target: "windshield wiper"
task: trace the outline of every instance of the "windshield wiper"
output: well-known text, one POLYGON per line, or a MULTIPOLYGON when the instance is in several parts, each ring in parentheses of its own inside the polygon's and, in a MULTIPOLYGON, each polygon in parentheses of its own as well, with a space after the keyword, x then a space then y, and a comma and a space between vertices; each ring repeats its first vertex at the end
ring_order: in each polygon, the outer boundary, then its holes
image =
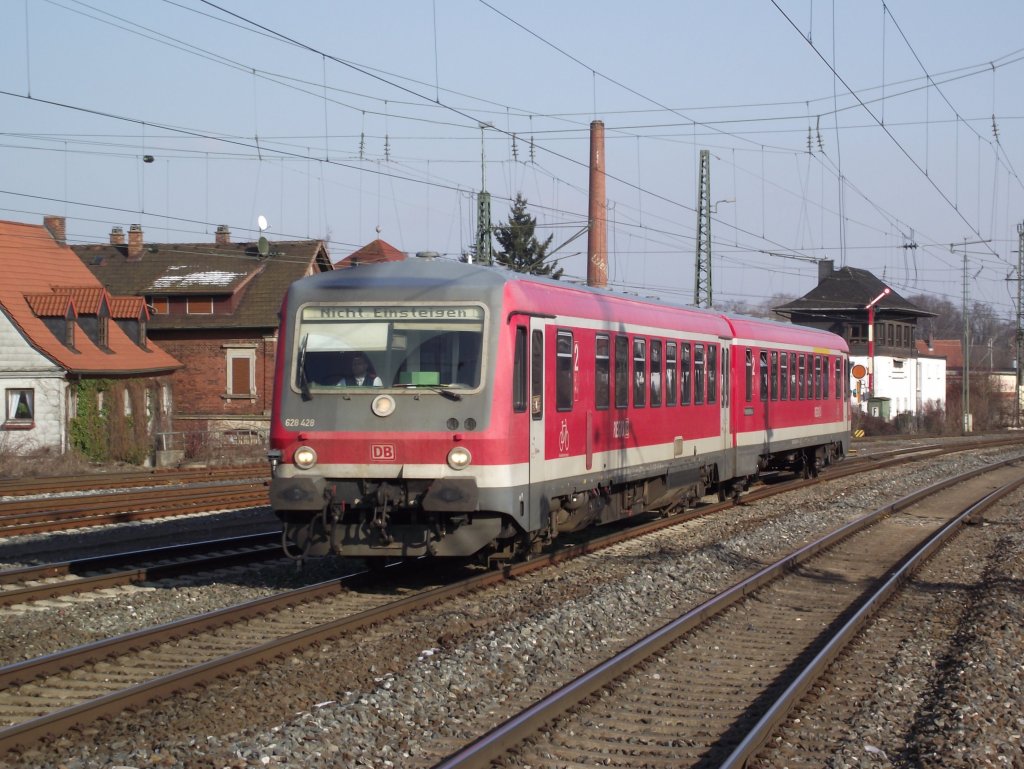
POLYGON ((447 399, 454 401, 461 401, 463 396, 459 393, 450 389, 451 385, 435 385, 413 384, 396 384, 394 387, 411 390, 427 390, 439 394, 447 399))
POLYGON ((307 402, 312 399, 305 367, 306 355, 306 349, 308 334, 304 334, 301 340, 298 359, 299 375, 299 383, 302 399, 307 402))

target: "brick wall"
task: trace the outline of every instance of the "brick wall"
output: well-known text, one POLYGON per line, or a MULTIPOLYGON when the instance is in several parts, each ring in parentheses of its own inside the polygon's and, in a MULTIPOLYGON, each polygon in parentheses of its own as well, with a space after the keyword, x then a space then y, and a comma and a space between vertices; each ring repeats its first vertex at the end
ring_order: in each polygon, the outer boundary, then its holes
POLYGON ((276 341, 259 333, 246 334, 242 333, 228 337, 196 334, 179 335, 169 331, 159 335, 151 334, 153 341, 184 364, 184 368, 175 373, 171 378, 173 390, 175 418, 189 421, 188 429, 197 429, 196 421, 230 417, 267 416, 271 407, 276 341), (253 398, 227 397, 227 352, 231 345, 253 350, 255 359, 254 377, 255 389, 253 398))

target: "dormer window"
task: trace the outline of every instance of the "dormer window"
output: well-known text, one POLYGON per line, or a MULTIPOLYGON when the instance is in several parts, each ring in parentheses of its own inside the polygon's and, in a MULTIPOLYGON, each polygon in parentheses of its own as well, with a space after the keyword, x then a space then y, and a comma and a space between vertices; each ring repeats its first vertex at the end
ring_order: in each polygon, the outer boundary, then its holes
POLYGON ((70 315, 65 317, 64 324, 64 344, 71 349, 75 349, 75 333, 77 325, 76 320, 73 316, 70 315))
POLYGON ((198 314, 211 315, 214 313, 213 304, 213 298, 209 296, 189 296, 186 300, 186 314, 198 314))

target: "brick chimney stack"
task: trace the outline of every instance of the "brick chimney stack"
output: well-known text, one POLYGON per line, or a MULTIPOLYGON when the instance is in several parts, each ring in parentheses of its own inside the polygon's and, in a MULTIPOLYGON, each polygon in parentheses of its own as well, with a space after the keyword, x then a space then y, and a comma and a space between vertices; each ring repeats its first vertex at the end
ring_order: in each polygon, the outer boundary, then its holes
POLYGON ((44 216, 43 223, 46 228, 56 242, 62 245, 66 245, 66 219, 62 216, 51 215, 49 216, 44 216))
POLYGON ((222 224, 217 227, 215 235, 215 244, 231 244, 231 233, 228 226, 222 224))
POLYGON ((590 127, 589 215, 587 281, 587 285, 602 288, 607 287, 608 262, 606 210, 605 139, 604 121, 593 120, 590 127))
POLYGON ((123 228, 119 226, 116 226, 111 229, 110 236, 110 245, 125 245, 125 236, 123 228))
POLYGON ((143 237, 143 231, 140 224, 133 224, 129 226, 128 241, 128 249, 127 258, 132 259, 138 259, 142 256, 144 244, 143 237))

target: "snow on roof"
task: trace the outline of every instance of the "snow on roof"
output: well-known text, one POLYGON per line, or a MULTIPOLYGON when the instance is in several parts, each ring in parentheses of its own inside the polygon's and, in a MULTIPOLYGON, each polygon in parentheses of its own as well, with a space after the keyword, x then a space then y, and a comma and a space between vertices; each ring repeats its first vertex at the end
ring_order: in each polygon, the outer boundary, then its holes
MULTIPOLYGON (((152 289, 184 288, 198 286, 217 286, 221 287, 228 286, 237 279, 248 274, 244 272, 212 271, 201 271, 178 275, 165 275, 155 280, 152 285, 152 289)), ((174 266, 169 270, 176 270, 185 269, 185 266, 174 266)))

